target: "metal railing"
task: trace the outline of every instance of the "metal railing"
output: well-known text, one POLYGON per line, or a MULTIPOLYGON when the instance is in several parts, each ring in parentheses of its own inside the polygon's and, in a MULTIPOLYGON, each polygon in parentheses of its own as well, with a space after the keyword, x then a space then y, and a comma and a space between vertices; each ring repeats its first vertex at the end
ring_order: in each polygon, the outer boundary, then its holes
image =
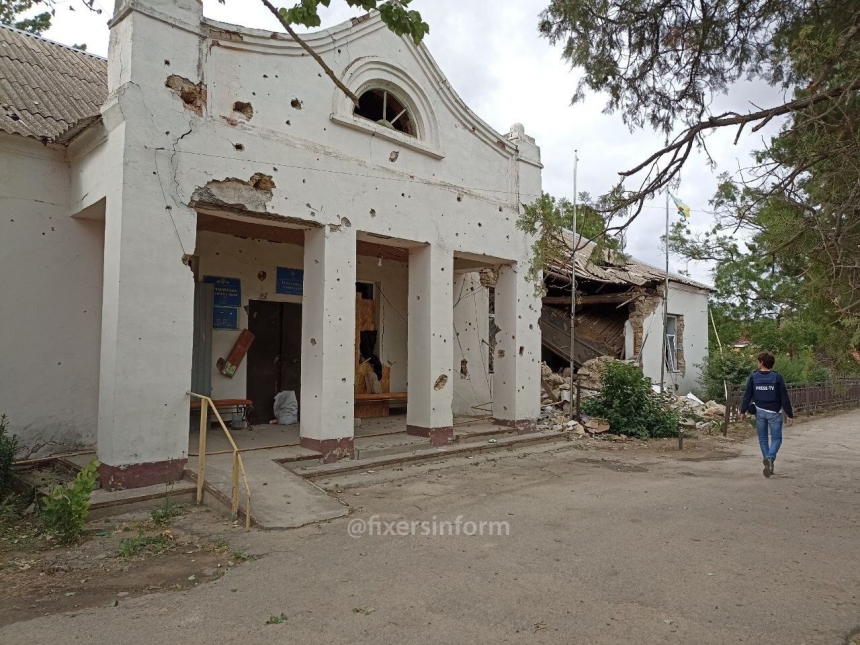
POLYGON ((202 503, 205 474, 206 448, 209 414, 208 416, 209 407, 213 411, 220 425, 232 447, 232 490, 231 511, 233 520, 238 519, 239 509, 239 481, 240 475, 246 492, 245 525, 246 530, 250 530, 251 518, 251 494, 242 458, 238 447, 211 398, 206 396, 194 393, 189 391, 187 395, 201 399, 200 416, 200 431, 198 455, 197 494, 196 500, 198 504, 202 503))
MULTIPOLYGON (((795 413, 810 414, 814 412, 853 406, 860 406, 860 378, 841 378, 819 383, 788 384, 787 388, 795 413)), ((725 424, 738 419, 745 388, 745 386, 728 384, 725 424)))

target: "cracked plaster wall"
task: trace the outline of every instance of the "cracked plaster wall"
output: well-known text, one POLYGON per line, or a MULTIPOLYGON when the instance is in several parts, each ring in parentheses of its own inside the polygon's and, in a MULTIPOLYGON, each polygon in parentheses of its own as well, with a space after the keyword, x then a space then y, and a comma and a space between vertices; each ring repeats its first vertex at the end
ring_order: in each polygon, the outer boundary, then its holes
POLYGON ((453 377, 454 387, 453 411, 456 416, 486 416, 489 412, 489 407, 479 410, 473 407, 493 401, 492 390, 493 375, 488 372, 489 332, 489 299, 487 287, 483 286, 480 273, 470 272, 456 274, 454 285, 454 330, 455 340, 453 347, 454 373, 453 377))
MULTIPOLYGON (((679 316, 679 329, 681 337, 683 362, 679 364, 680 370, 676 372, 666 372, 666 388, 683 395, 700 387, 699 380, 701 373, 700 366, 708 352, 708 295, 705 291, 675 283, 670 283, 668 314, 679 316)), ((662 322, 663 304, 662 300, 663 286, 657 287, 660 295, 643 304, 641 312, 643 334, 647 335, 641 357, 643 372, 654 384, 659 384, 660 378, 663 327, 662 322)), ((631 324, 636 316, 632 315, 625 328, 625 349, 630 350, 632 345, 631 334, 635 335, 637 350, 639 346, 638 335, 631 324)), ((627 355, 632 356, 628 350, 627 355)))

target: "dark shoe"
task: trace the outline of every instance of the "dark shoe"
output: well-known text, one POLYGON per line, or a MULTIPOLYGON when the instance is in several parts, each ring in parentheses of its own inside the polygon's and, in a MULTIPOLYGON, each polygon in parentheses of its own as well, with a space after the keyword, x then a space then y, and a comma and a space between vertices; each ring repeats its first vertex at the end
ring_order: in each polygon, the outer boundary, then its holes
POLYGON ((771 474, 775 474, 775 460, 771 459, 770 462, 770 466, 771 474))
POLYGON ((767 458, 764 458, 763 461, 764 467, 763 471, 763 475, 768 478, 773 474, 773 461, 767 458))

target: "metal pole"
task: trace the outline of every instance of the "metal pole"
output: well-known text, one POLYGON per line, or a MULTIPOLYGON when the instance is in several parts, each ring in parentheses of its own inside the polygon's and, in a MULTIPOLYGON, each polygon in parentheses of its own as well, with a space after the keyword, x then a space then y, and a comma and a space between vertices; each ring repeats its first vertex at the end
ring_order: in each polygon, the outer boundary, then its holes
POLYGON ((574 391, 573 387, 574 381, 575 361, 574 357, 575 351, 575 319, 576 293, 576 250, 578 245, 577 224, 577 180, 578 158, 577 150, 575 150, 574 157, 573 184, 573 210, 572 217, 573 247, 571 255, 571 305, 570 328, 570 379, 571 389, 569 390, 570 398, 570 420, 576 420, 577 410, 575 409, 573 397, 574 391))
POLYGON ((665 370, 667 355, 667 340, 666 331, 668 311, 669 279, 669 249, 668 245, 669 229, 669 196, 667 187, 665 207, 665 277, 663 307, 663 315, 662 322, 663 326, 662 353, 660 377, 660 394, 664 393, 665 385, 665 370))

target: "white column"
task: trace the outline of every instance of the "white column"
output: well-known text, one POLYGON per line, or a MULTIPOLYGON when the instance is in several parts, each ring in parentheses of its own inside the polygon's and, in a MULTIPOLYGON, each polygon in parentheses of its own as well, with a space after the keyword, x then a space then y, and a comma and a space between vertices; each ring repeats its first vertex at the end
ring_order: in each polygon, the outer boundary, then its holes
POLYGON ((184 107, 180 99, 164 87, 167 74, 178 74, 198 82, 200 71, 200 38, 197 34, 203 11, 197 0, 124 0, 117 3, 111 34, 107 76, 109 95, 102 108, 102 120, 108 135, 101 157, 94 156, 106 178, 105 239, 97 443, 101 486, 108 490, 137 487, 181 479, 187 456, 189 424, 189 390, 192 359, 194 278, 185 256, 195 253, 196 215, 171 164, 178 141, 201 116, 184 107), (170 59, 169 71, 160 61, 170 59), (157 12, 158 21, 150 17, 151 11, 157 12))
POLYGON ((495 322, 500 330, 497 335, 493 383, 493 416, 496 423, 514 427, 523 432, 533 431, 540 410, 540 371, 541 339, 538 321, 542 302, 535 292, 535 285, 526 278, 526 270, 520 267, 508 265, 501 267, 495 290, 495 322))
POLYGON ((410 249, 409 268, 408 334, 408 388, 407 433, 429 437, 433 445, 446 444, 453 436, 453 424, 452 407, 454 386, 452 368, 453 316, 453 252, 436 244, 410 249))
POLYGON ((309 230, 305 234, 303 300, 302 309, 301 414, 300 425, 301 445, 322 452, 325 462, 353 456, 354 415, 356 238, 353 229, 345 227, 333 228, 326 226, 309 230))
POLYGON ((191 270, 184 262, 184 254, 194 252, 196 216, 191 209, 175 207, 167 211, 157 183, 149 173, 124 172, 120 189, 106 197, 105 241, 97 445, 102 487, 108 490, 132 488, 181 479, 188 448, 189 414, 188 392, 192 359, 194 278, 191 270))

